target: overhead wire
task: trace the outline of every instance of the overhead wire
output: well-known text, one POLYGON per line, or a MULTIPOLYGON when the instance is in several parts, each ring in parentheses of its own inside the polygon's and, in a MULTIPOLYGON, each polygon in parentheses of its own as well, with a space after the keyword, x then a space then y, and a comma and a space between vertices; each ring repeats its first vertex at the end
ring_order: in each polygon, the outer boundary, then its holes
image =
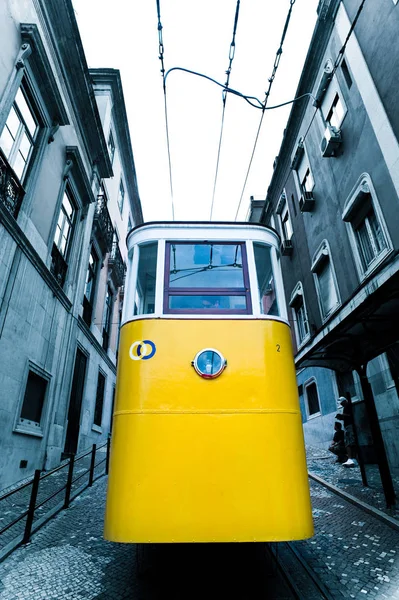
POLYGON ((167 105, 166 86, 166 79, 164 61, 163 27, 161 21, 160 0, 156 0, 158 21, 158 27, 157 25, 159 42, 159 59, 161 62, 161 71, 163 83, 164 101, 165 124, 166 130, 166 135, 167 147, 169 170, 170 190, 171 196, 172 218, 173 222, 175 219, 174 198, 173 191, 172 170, 170 146, 168 115, 167 105))
POLYGON ((235 53, 235 39, 239 15, 240 0, 237 0, 234 22, 232 40, 230 44, 229 55, 229 64, 226 72, 227 78, 225 84, 225 89, 223 90, 222 101, 222 110, 221 125, 218 148, 216 167, 215 174, 212 197, 210 215, 210 222, 212 219, 213 211, 216 189, 220 160, 221 149, 223 136, 225 112, 226 108, 227 94, 226 90, 229 86, 229 82, 235 53))
POLYGON ((268 88, 265 94, 265 98, 263 105, 262 113, 255 139, 249 163, 244 182, 234 221, 237 220, 239 211, 241 206, 250 171, 255 153, 267 105, 271 90, 280 62, 281 57, 283 50, 283 46, 287 32, 294 4, 296 0, 290 0, 290 4, 282 34, 279 47, 276 53, 275 59, 271 76, 268 80, 269 84, 268 88))

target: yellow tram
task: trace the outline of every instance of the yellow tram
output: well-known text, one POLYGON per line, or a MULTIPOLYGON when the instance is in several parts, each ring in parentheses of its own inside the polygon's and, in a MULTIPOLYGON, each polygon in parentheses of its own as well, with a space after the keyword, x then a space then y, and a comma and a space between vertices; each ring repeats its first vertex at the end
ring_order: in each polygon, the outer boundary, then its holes
POLYGON ((314 535, 302 427, 291 342, 278 256, 279 240, 275 231, 264 226, 245 223, 162 222, 145 224, 134 229, 128 235, 129 260, 119 350, 117 384, 104 536, 111 541, 140 543, 189 542, 277 541, 302 539, 314 535))

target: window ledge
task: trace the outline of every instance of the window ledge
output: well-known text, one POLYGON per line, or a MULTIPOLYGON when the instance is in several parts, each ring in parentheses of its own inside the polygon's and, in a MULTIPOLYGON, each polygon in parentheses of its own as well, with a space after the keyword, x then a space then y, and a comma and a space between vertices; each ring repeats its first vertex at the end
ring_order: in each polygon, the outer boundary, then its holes
POLYGON ((94 431, 98 433, 102 433, 103 431, 102 427, 95 424, 93 424, 91 428, 94 431))
POLYGON ((321 417, 321 412, 318 412, 311 415, 308 415, 307 420, 309 421, 316 418, 321 417))
POLYGON ((389 255, 393 252, 393 250, 391 247, 387 248, 378 255, 371 263, 366 271, 362 271, 361 276, 361 281, 363 281, 369 277, 386 258, 389 255))
POLYGON ((298 341, 297 347, 298 351, 304 347, 311 338, 311 336, 309 333, 308 335, 304 337, 302 341, 299 343, 298 341))
POLYGON ((14 433, 17 433, 32 436, 32 437, 43 438, 43 433, 41 428, 38 428, 33 426, 18 424, 13 430, 14 433))

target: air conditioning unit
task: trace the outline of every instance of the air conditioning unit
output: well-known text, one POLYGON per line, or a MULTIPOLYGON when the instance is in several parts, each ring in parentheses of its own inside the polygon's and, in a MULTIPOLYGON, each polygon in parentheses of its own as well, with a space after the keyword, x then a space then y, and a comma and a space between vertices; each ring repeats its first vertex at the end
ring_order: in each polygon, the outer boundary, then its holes
POLYGON ((314 209, 315 201, 314 197, 312 192, 303 190, 302 196, 300 197, 299 202, 299 207, 302 213, 303 212, 310 212, 314 209))
POLYGON ((331 157, 335 156, 337 150, 342 143, 341 132, 333 126, 328 125, 325 131, 324 136, 321 142, 320 150, 323 157, 331 157))
POLYGON ((292 254, 293 250, 293 245, 291 240, 288 240, 284 239, 281 244, 281 254, 285 256, 289 256, 292 254))

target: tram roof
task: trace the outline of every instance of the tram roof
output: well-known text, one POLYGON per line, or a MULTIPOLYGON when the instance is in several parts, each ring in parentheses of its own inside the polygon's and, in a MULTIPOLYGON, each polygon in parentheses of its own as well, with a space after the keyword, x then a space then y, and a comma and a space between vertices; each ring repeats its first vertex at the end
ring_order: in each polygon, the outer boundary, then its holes
POLYGON ((253 223, 245 221, 244 222, 216 221, 153 221, 149 222, 143 223, 132 228, 127 234, 126 241, 130 235, 139 230, 145 228, 170 227, 170 229, 177 228, 185 229, 185 227, 192 228, 198 228, 198 229, 211 227, 214 228, 224 228, 228 227, 235 228, 259 229, 271 232, 280 240, 280 235, 274 228, 260 223, 253 223))

